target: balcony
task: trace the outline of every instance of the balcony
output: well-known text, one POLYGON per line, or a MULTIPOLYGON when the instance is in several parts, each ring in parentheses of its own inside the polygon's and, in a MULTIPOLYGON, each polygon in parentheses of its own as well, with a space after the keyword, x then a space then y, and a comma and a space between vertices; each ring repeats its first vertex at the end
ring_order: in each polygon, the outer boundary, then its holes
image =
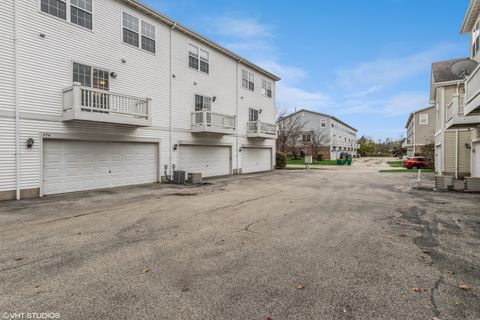
POLYGON ((247 122, 247 138, 251 138, 277 139, 277 130, 276 125, 268 123, 257 121, 251 121, 247 122))
POLYGON ((194 133, 201 133, 225 135, 230 135, 235 134, 236 125, 236 121, 235 116, 231 116, 204 110, 200 111, 192 112, 192 117, 191 121, 192 125, 191 132, 194 133))
POLYGON ((476 114, 480 114, 480 64, 468 78, 465 83, 465 107, 464 114, 467 116, 475 115, 476 114))
POLYGON ((464 115, 464 95, 454 95, 452 99, 447 108, 447 114, 446 129, 454 129, 474 127, 480 123, 480 114, 475 114, 467 116, 464 115))
POLYGON ((63 91, 63 121, 79 120, 130 125, 137 126, 151 126, 151 100, 148 98, 139 98, 86 87, 82 87, 79 83, 74 83, 74 85, 68 88, 63 91))

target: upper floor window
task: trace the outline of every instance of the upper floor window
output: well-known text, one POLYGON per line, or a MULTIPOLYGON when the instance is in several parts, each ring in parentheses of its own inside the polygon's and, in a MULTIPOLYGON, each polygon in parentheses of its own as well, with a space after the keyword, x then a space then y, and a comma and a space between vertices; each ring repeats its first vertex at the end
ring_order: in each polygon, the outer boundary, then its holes
POLYGON ((91 87, 102 90, 109 90, 109 71, 74 62, 73 65, 73 82, 79 82, 82 86, 91 87))
POLYGON ((207 74, 209 73, 209 53, 206 51, 194 45, 190 44, 189 45, 189 67, 207 74))
POLYGON ((123 42, 152 53, 156 52, 155 30, 155 26, 141 20, 136 17, 129 14, 123 11, 123 42))
POLYGON ((71 22, 73 23, 92 30, 92 0, 71 0, 71 22))
POLYGON ((41 11, 52 15, 62 19, 66 20, 66 0, 41 0, 41 11))
POLYGON ((41 0, 40 7, 41 11, 67 21, 67 5, 71 6, 70 7, 70 22, 86 28, 88 29, 92 29, 92 0, 41 0))
POLYGON ((302 134, 302 139, 303 143, 310 143, 311 141, 311 134, 302 134))
POLYGON ((428 123, 428 114, 420 114, 419 120, 420 125, 427 125, 428 123))
POLYGON ((262 95, 263 95, 270 98, 272 97, 272 82, 265 79, 262 79, 262 95))
POLYGON ((155 26, 152 25, 143 21, 142 20, 141 27, 141 34, 142 32, 141 45, 142 49, 143 49, 150 52, 155 53, 155 26))
POLYGON ((211 106, 212 98, 210 97, 199 95, 196 94, 195 97, 195 111, 201 111, 205 110, 209 111, 211 110, 211 106))
POLYGON ((136 47, 140 46, 139 45, 139 19, 127 13, 123 12, 123 42, 127 43, 136 47))
POLYGON ((246 70, 242 70, 242 87, 252 91, 254 91, 254 74, 246 70))
POLYGON ((258 121, 259 119, 259 111, 255 109, 251 108, 249 108, 249 121, 253 122, 254 121, 258 121))
POLYGON ((325 128, 326 126, 326 120, 324 119, 322 119, 320 124, 322 128, 325 128))

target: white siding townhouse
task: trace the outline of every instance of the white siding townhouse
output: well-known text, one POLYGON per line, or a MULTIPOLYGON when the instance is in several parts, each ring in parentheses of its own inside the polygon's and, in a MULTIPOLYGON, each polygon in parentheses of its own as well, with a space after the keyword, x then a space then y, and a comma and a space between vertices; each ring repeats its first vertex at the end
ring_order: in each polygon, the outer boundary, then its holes
POLYGON ((205 177, 273 170, 276 132, 275 121, 275 83, 279 78, 156 11, 134 0, 33 0, 25 1, 5 0, 0 11, 0 129, 0 199, 32 197, 68 192, 146 183, 160 182, 166 166, 170 175, 173 165, 179 170, 202 173, 205 177))
POLYGON ((342 152, 345 152, 353 156, 357 155, 358 146, 357 133, 357 129, 356 129, 339 119, 331 115, 313 111, 302 109, 279 120, 279 126, 282 126, 283 121, 288 121, 293 117, 299 116, 304 126, 305 131, 302 137, 302 142, 308 144, 311 139, 311 134, 319 134, 325 139, 322 139, 325 143, 322 151, 326 159, 334 160, 339 159, 342 152))

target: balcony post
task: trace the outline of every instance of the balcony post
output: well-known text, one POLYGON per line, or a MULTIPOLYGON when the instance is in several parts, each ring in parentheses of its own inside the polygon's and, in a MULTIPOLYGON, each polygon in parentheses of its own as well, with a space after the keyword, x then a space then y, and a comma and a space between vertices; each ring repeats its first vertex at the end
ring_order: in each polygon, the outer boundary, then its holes
POLYGON ((72 110, 73 114, 81 112, 82 103, 81 90, 81 83, 77 82, 74 82, 72 86, 72 110))
POLYGON ((206 130, 207 126, 207 111, 204 109, 202 112, 202 125, 204 130, 206 130))
POLYGON ((147 108, 146 112, 147 116, 147 119, 150 120, 151 118, 151 103, 152 99, 147 97, 146 99, 147 103, 146 104, 147 108))

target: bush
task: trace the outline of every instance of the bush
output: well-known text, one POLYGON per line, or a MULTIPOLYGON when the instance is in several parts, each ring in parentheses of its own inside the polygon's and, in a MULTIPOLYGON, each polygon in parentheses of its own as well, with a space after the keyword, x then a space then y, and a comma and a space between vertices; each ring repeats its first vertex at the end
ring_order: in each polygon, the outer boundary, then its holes
POLYGON ((287 163, 287 158, 286 154, 279 152, 277 152, 276 155, 276 168, 278 169, 282 169, 286 167, 287 163))
POLYGON ((315 160, 318 161, 322 161, 324 157, 324 155, 320 153, 319 153, 315 156, 315 160))

